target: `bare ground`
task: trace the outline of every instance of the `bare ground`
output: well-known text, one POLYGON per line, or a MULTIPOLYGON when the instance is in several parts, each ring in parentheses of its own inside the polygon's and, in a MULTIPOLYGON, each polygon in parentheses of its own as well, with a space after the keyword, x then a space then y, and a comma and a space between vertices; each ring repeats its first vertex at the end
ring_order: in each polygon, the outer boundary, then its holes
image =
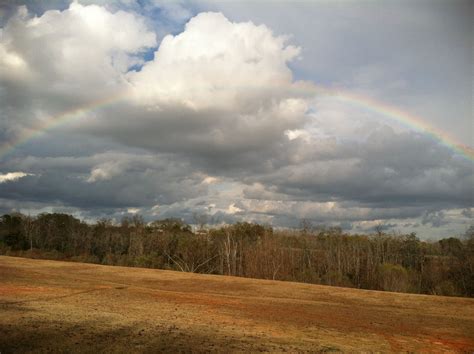
POLYGON ((283 351, 439 351, 474 352, 474 299, 378 292, 286 282, 270 281, 136 268, 115 267, 78 263, 26 259, 0 256, 0 352, 138 352, 283 351))

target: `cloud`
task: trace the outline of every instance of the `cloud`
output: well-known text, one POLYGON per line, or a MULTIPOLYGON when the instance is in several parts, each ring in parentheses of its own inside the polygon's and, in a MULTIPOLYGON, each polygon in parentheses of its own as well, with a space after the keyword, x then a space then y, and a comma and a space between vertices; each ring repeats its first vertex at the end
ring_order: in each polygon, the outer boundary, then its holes
MULTIPOLYGON (((348 47, 328 40, 322 32, 329 20, 314 21, 314 10, 306 8, 319 33, 305 33, 303 40, 282 35, 284 26, 259 24, 266 21, 249 21, 229 12, 202 12, 184 24, 196 9, 181 2, 85 0, 67 5, 60 11, 38 11, 33 14, 22 8, 0 29, 0 140, 11 141, 22 131, 48 125, 49 118, 79 107, 87 107, 72 119, 24 144, 0 162, 2 171, 21 171, 31 177, 15 179, 15 183, 0 183, 1 210, 67 210, 91 219, 98 216, 117 217, 136 211, 148 218, 181 217, 191 223, 195 213, 208 213, 215 222, 256 221, 281 226, 298 226, 301 218, 354 230, 371 230, 376 225, 388 225, 393 230, 408 230, 409 225, 419 225, 420 233, 435 225, 438 235, 452 225, 464 225, 473 205, 471 189, 474 181, 473 165, 428 136, 413 132, 377 113, 349 105, 333 96, 319 94, 312 82, 298 79, 305 76, 323 82, 332 75, 334 85, 372 94, 378 99, 388 93, 397 100, 414 87, 402 67, 388 72, 386 65, 358 62, 351 54, 366 50, 350 42, 349 54, 343 51, 329 62, 332 49, 348 47), (107 105, 93 104, 122 92, 121 98, 107 105), (315 71, 304 75, 309 63, 315 71), (163 28, 173 28, 163 37, 163 28), (336 71, 346 61, 351 63, 336 71)), ((337 34, 348 26, 337 19, 337 34)), ((288 11, 301 15, 301 9, 288 11)), ((350 34, 359 39, 362 32, 350 34)))
POLYGON ((300 129, 297 129, 293 130, 287 130, 284 132, 285 134, 288 138, 290 140, 299 139, 297 138, 309 139, 309 134, 304 130, 300 129))
MULTIPOLYGON (((112 13, 97 5, 83 6, 77 3, 72 3, 69 8, 63 11, 48 11, 39 17, 30 17, 25 7, 19 7, 17 14, 9 20, 3 29, 0 47, 7 54, 1 62, 0 70, 4 74, 8 73, 7 79, 23 75, 27 72, 30 80, 36 82, 47 80, 49 84, 48 91, 59 92, 82 88, 88 85, 95 89, 109 87, 119 84, 121 80, 120 74, 127 72, 129 68, 142 60, 139 55, 144 49, 157 45, 154 33, 147 30, 143 19, 137 15, 120 11, 112 13)), ((92 93, 99 94, 94 89, 92 93)))
POLYGON ((422 225, 431 224, 431 226, 439 228, 439 227, 447 224, 448 223, 445 219, 445 213, 442 211, 429 211, 425 212, 421 220, 422 225))
POLYGON ((89 176, 86 181, 89 183, 93 183, 99 181, 109 180, 113 177, 118 175, 123 172, 124 168, 124 164, 119 161, 109 161, 99 165, 93 167, 89 176))
POLYGON ((226 211, 228 214, 235 214, 243 211, 243 210, 236 206, 235 203, 232 203, 232 205, 231 203, 226 211))
POLYGON ((462 216, 463 216, 469 219, 474 219, 474 212, 473 210, 474 208, 467 208, 462 210, 462 216))
POLYGON ((12 185, 4 183, 0 184, 0 197, 6 199, 15 199, 21 207, 22 202, 30 201, 47 204, 54 204, 59 203, 66 206, 90 209, 148 207, 158 204, 169 204, 189 198, 194 198, 207 192, 207 185, 202 184, 202 173, 196 173, 188 163, 171 160, 165 156, 148 155, 119 152, 107 152, 90 156, 72 158, 68 157, 30 157, 11 163, 23 168, 27 171, 35 171, 31 177, 21 179, 12 185), (117 166, 124 166, 120 171, 114 170, 117 166), (103 174, 91 172, 101 170, 103 174))
POLYGON ((24 131, 34 127, 46 125, 49 118, 101 98, 108 97, 121 91, 126 83, 124 76, 132 66, 143 63, 143 52, 156 45, 156 37, 154 32, 148 30, 144 18, 137 14, 118 11, 113 13, 97 5, 84 6, 75 2, 62 11, 49 10, 38 16, 31 15, 25 6, 18 7, 16 14, 10 18, 0 30, 0 86, 2 87, 0 119, 0 131, 5 136, 5 141, 12 140, 24 131))
POLYGON ((26 173, 22 172, 11 172, 4 174, 0 174, 0 184, 2 184, 11 181, 16 181, 21 178, 28 176, 32 176, 33 174, 26 173))
POLYGON ((135 214, 139 213, 141 209, 139 208, 128 208, 127 211, 127 213, 131 214, 135 214))
POLYGON ((83 105, 89 106, 91 101, 129 90, 129 94, 110 107, 99 108, 66 125, 71 135, 79 133, 91 134, 133 147, 139 147, 161 152, 182 154, 212 168, 227 168, 260 163, 260 157, 255 156, 256 151, 270 158, 287 130, 299 129, 304 122, 308 105, 306 98, 313 94, 312 84, 294 80, 288 64, 297 58, 300 49, 287 43, 287 37, 276 36, 264 25, 257 26, 250 22, 235 24, 219 13, 202 13, 190 20, 181 34, 165 36, 151 61, 144 62, 142 54, 156 43, 154 33, 149 30, 142 16, 122 11, 111 12, 102 6, 73 3, 63 11, 47 11, 37 17, 31 17, 23 7, 5 25, 0 46, 6 54, 2 68, 5 73, 3 85, 7 94, 3 98, 1 131, 11 141, 23 130, 38 126, 44 126, 50 117, 83 105))
MULTIPOLYGON (((244 181, 250 186, 243 191, 248 197, 287 200, 339 200, 353 201, 374 207, 382 207, 390 205, 407 206, 411 205, 466 206, 472 205, 472 195, 470 191, 474 182, 474 171, 470 162, 462 158, 454 156, 453 152, 427 136, 407 131, 397 131, 387 126, 376 126, 368 129, 364 136, 357 134, 357 127, 352 134, 352 139, 348 139, 343 136, 331 138, 321 138, 317 135, 311 135, 310 141, 300 141, 293 153, 292 158, 287 160, 279 166, 274 164, 272 169, 248 176, 244 181)), ((324 131, 325 125, 323 119, 317 117, 314 122, 318 124, 319 131, 324 131)), ((334 127, 330 121, 331 136, 334 127)))
POLYGON ((218 178, 211 176, 207 176, 203 179, 202 183, 207 184, 212 184, 218 182, 219 180, 218 178))
POLYGON ((253 105, 260 104, 260 100, 273 91, 289 91, 292 87, 292 74, 286 63, 296 58, 300 48, 285 44, 285 37, 276 37, 265 25, 257 26, 252 23, 233 23, 220 13, 201 13, 187 23, 184 31, 176 36, 169 35, 164 38, 154 56, 154 60, 145 64, 140 72, 128 74, 137 99, 152 107, 160 107, 160 105, 178 104, 194 109, 217 108, 236 108, 242 111, 244 107, 234 107, 243 101, 250 100, 253 105))
POLYGON ((288 44, 286 37, 274 35, 270 29, 263 25, 257 26, 250 22, 242 23, 233 23, 220 13, 201 13, 190 20, 181 34, 166 36, 154 54, 153 60, 148 61, 138 71, 132 70, 125 75, 131 94, 115 105, 101 110, 88 120, 82 120, 73 126, 74 130, 109 138, 120 144, 165 153, 172 153, 205 167, 210 174, 252 166, 259 169, 262 159, 271 159, 284 150, 286 142, 285 131, 297 129, 304 125, 308 109, 308 98, 314 94, 313 84, 294 80, 288 64, 298 57, 299 48, 288 44), (128 117, 134 117, 132 123, 128 117))

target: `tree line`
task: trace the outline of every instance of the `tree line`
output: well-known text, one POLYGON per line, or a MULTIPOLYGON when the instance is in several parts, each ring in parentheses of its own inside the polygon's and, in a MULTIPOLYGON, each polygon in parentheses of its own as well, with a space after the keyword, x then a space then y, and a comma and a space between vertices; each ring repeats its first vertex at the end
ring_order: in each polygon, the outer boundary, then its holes
POLYGON ((58 213, 45 213, 34 217, 18 214, 3 215, 0 220, 0 254, 25 257, 66 260, 111 265, 143 267, 212 274, 301 282, 377 290, 456 296, 474 296, 474 227, 470 228, 463 239, 449 237, 436 242, 421 241, 414 233, 403 235, 388 234, 380 231, 367 235, 348 235, 339 228, 314 228, 304 222, 300 230, 275 230, 271 227, 245 222, 208 229, 201 228, 194 232, 190 226, 178 219, 164 219, 147 223, 138 215, 123 218, 119 225, 105 219, 92 224, 85 223, 70 215, 58 213))

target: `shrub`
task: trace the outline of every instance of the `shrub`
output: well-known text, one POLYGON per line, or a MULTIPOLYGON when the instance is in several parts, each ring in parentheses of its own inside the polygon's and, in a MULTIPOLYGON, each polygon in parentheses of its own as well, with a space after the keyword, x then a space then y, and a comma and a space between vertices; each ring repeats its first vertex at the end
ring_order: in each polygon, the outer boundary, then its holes
POLYGON ((403 266, 387 263, 385 263, 378 266, 379 287, 383 290, 389 291, 400 292, 407 292, 409 282, 407 270, 403 266))
POLYGON ((448 280, 444 280, 446 281, 443 281, 435 287, 435 294, 438 295, 450 296, 454 296, 458 295, 458 293, 455 286, 452 281, 448 280))
POLYGON ((10 247, 1 242, 0 243, 0 255, 8 255, 8 254, 11 249, 10 247))
POLYGON ((100 264, 100 260, 97 256, 93 255, 83 254, 84 255, 75 256, 70 258, 70 260, 76 262, 89 263, 100 264))

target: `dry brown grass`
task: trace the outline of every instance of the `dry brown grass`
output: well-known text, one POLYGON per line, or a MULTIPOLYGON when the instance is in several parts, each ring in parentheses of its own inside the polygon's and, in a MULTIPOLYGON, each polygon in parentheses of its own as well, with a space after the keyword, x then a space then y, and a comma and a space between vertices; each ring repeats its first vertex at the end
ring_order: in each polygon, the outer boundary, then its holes
POLYGON ((0 353, 17 352, 145 352, 271 351, 474 351, 474 299, 430 296, 368 291, 304 284, 185 273, 146 269, 103 266, 88 264, 14 258, 1 256, 0 263, 0 353))

